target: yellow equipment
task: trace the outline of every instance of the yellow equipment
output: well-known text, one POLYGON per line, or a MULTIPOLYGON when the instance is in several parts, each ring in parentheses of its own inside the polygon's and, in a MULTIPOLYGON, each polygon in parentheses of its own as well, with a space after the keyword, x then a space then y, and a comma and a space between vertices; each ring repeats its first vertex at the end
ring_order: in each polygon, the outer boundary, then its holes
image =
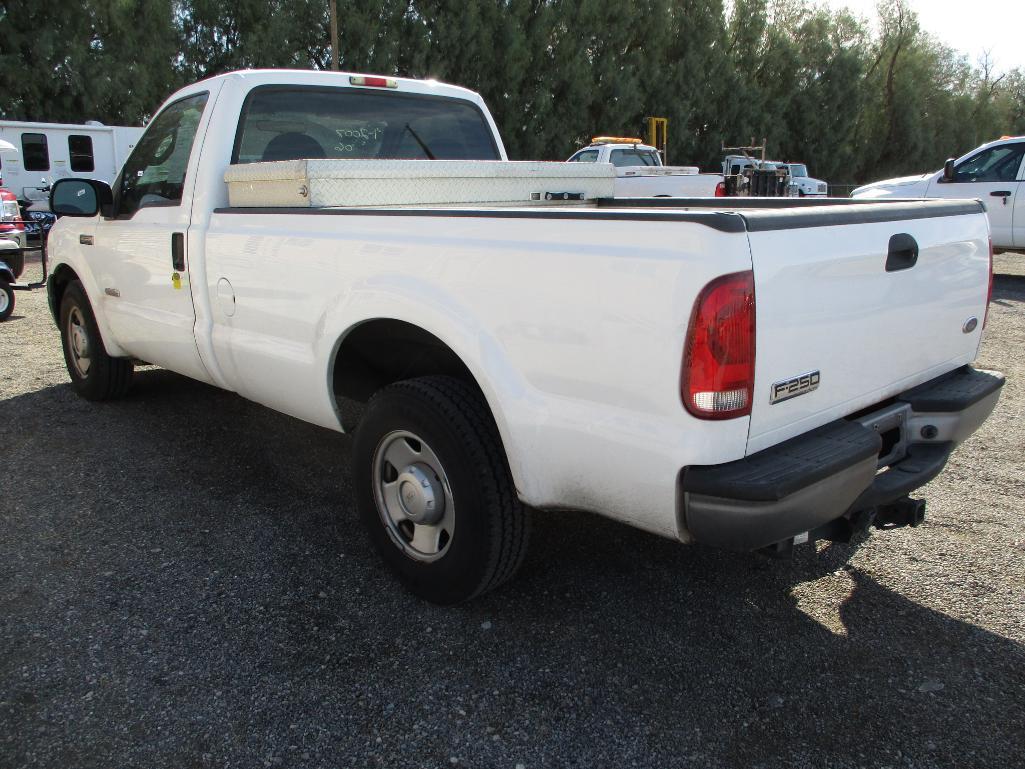
POLYGON ((656 148, 662 157, 662 161, 664 165, 668 165, 667 148, 668 119, 663 117, 647 117, 645 120, 647 127, 648 144, 656 148))

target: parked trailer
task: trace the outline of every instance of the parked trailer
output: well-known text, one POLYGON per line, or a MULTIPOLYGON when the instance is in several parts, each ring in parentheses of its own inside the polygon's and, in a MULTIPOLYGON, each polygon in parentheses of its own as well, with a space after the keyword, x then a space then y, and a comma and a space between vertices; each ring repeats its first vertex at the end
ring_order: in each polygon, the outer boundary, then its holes
POLYGON ((13 121, 0 121, 0 140, 5 140, 18 149, 19 153, 4 153, 0 160, 0 178, 4 187, 12 191, 22 203, 44 211, 48 206, 47 198, 50 185, 56 180, 67 177, 96 179, 110 185, 144 130, 140 127, 109 126, 93 121, 82 124, 69 124, 13 121))

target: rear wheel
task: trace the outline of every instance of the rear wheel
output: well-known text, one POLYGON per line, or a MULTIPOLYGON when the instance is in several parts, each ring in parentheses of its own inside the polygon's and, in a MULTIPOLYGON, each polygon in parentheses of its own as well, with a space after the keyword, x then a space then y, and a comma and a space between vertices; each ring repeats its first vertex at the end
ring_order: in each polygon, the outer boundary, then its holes
POLYGON ((15 293, 9 284, 0 277, 0 322, 6 320, 13 312, 15 304, 15 293))
POLYGON ((522 562, 529 536, 529 512, 518 500, 498 433, 491 415, 478 391, 461 381, 446 377, 426 377, 392 384, 373 397, 356 433, 353 456, 357 500, 363 521, 383 559, 412 592, 434 603, 449 604, 463 602, 493 589, 512 577, 522 562))
POLYGON ((61 299, 60 326, 64 356, 73 387, 78 394, 89 400, 100 401, 121 397, 129 390, 134 367, 130 360, 110 357, 106 352, 90 305, 81 283, 77 280, 69 283, 61 299))

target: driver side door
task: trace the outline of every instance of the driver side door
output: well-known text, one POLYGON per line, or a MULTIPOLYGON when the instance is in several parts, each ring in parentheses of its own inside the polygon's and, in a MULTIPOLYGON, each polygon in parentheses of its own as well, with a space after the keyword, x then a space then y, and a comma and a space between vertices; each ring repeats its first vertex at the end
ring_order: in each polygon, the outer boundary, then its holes
POLYGON ((137 358, 203 381, 211 381, 197 350, 194 328, 195 314, 189 281, 186 248, 191 209, 190 159, 199 152, 196 137, 204 131, 208 92, 189 95, 165 107, 150 123, 114 184, 114 217, 101 219, 96 226, 92 248, 84 248, 102 293, 101 302, 111 330, 120 346, 137 358))
POLYGON ((990 222, 993 244, 998 247, 1011 247, 1014 243, 1014 212, 1017 204, 1020 210, 1023 197, 1022 188, 1022 169, 1025 164, 1025 142, 1013 142, 985 149, 956 166, 954 179, 946 182, 941 175, 929 190, 928 197, 979 199, 985 204, 990 222))

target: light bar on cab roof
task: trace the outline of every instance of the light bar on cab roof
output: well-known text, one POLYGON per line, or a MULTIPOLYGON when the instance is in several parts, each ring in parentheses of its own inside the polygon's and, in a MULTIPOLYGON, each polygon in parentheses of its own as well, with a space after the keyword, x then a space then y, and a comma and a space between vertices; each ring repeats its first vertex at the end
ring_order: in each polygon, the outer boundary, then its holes
POLYGON ((591 144, 608 143, 643 144, 642 139, 631 137, 598 136, 592 138, 591 144))
POLYGON ((349 76, 350 85, 367 87, 390 88, 397 88, 397 81, 391 78, 364 76, 349 76))

